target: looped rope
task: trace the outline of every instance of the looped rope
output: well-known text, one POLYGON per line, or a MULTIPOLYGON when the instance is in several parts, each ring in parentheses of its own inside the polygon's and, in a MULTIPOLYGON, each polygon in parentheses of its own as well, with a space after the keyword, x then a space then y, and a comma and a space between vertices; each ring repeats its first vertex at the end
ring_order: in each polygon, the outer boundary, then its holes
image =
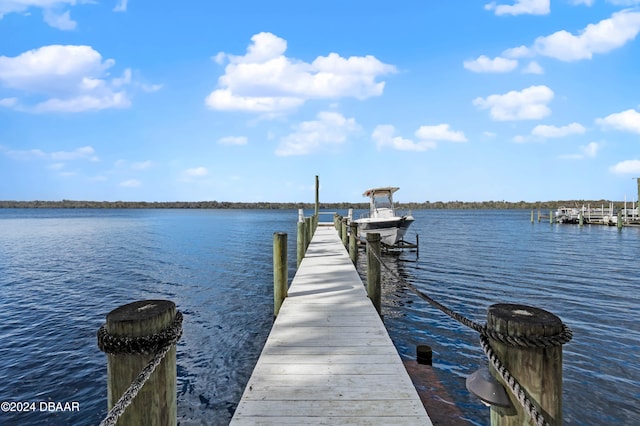
POLYGON ((177 311, 174 319, 170 325, 165 329, 152 335, 135 337, 119 336, 115 336, 108 333, 106 329, 106 324, 100 327, 97 333, 98 345, 101 351, 111 354, 151 354, 156 353, 162 349, 168 342, 177 341, 182 333, 182 326, 183 316, 181 312, 177 311))
MULTIPOLYGON (((531 336, 523 337, 506 335, 493 330, 489 330, 487 326, 473 321, 450 309, 428 296, 406 281, 386 265, 375 252, 371 252, 380 264, 386 268, 397 280, 421 298, 447 315, 479 333, 481 345, 487 357, 523 408, 537 426, 549 426, 550 424, 538 410, 535 405, 530 399, 522 387, 501 362, 489 344, 489 338, 511 346, 520 347, 527 347, 548 348, 563 345, 572 339, 573 333, 571 329, 563 323, 561 332, 551 336, 531 336)), ((366 249, 369 250, 369 244, 366 249)))
POLYGON ((155 353, 155 355, 142 370, 101 422, 99 426, 113 426, 133 400, 172 347, 181 338, 183 316, 180 311, 176 311, 175 317, 170 326, 155 335, 131 338, 114 336, 107 333, 105 325, 99 328, 97 335, 99 348, 104 352, 112 354, 148 354, 155 353))
POLYGON ((562 326, 562 331, 555 335, 547 336, 516 336, 506 335, 489 329, 485 326, 481 332, 482 335, 510 346, 516 347, 537 348, 548 348, 560 346, 570 341, 573 337, 573 333, 571 329, 563 323, 562 326))

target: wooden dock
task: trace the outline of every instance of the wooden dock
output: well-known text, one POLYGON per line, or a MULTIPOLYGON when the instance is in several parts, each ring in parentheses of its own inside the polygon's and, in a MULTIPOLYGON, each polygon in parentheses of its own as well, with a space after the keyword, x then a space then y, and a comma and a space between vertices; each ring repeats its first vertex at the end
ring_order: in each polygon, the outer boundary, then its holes
POLYGON ((289 289, 263 350, 231 421, 231 425, 281 425, 285 424, 308 425, 432 425, 400 357, 372 303, 367 297, 365 287, 332 225, 318 227, 289 289))

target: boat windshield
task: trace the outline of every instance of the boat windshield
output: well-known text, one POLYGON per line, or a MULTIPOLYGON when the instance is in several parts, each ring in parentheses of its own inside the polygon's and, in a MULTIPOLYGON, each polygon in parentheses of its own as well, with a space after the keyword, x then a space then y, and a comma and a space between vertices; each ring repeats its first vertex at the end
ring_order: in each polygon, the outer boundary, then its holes
POLYGON ((376 209, 377 208, 387 208, 391 209, 392 207, 392 201, 390 195, 391 194, 378 194, 373 197, 373 203, 376 209))

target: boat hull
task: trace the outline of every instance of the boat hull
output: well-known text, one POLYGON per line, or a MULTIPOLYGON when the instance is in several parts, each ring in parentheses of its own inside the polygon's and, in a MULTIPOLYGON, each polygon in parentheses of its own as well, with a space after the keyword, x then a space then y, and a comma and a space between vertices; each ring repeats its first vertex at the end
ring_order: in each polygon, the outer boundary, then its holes
POLYGON ((367 218, 354 221, 358 227, 358 234, 361 239, 366 239, 366 235, 369 233, 379 233, 382 243, 389 246, 393 246, 399 241, 403 239, 408 229, 415 219, 411 216, 401 216, 403 217, 381 218, 367 218))

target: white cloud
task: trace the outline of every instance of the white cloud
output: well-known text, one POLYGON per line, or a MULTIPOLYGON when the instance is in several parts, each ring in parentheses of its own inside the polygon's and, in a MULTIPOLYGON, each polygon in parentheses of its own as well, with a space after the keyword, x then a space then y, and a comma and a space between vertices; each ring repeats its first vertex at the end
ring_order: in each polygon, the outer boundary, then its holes
POLYGON ((607 0, 608 2, 609 3, 620 6, 631 6, 640 4, 640 0, 607 0))
POLYGON ((567 136, 573 134, 582 134, 586 132, 586 129, 580 124, 575 122, 568 125, 559 127, 551 125, 537 125, 532 131, 532 135, 545 138, 559 138, 567 136))
POLYGON ((544 70, 536 61, 532 61, 524 68, 523 68, 522 72, 526 74, 544 74, 544 70))
POLYGON ((53 152, 49 154, 52 160, 57 161, 66 161, 83 159, 87 159, 93 161, 98 161, 98 157, 95 155, 95 151, 93 147, 89 146, 84 146, 77 149, 73 151, 59 151, 53 152))
POLYGON ((194 168, 192 168, 188 169, 184 171, 184 175, 188 177, 202 177, 207 176, 209 172, 207 168, 202 166, 194 168))
POLYGON ((15 57, 0 56, 0 85, 23 93, 19 101, 14 103, 14 107, 33 112, 76 112, 114 108, 125 108, 130 106, 129 96, 121 87, 130 83, 130 71, 126 70, 122 78, 107 79, 109 70, 116 62, 111 59, 103 60, 102 56, 90 46, 58 45, 50 45, 25 52, 15 57))
POLYGON ((48 154, 43 151, 39 149, 30 149, 28 150, 6 150, 5 153, 7 156, 15 160, 25 160, 44 159, 48 158, 48 154))
POLYGON ((43 15, 44 21, 52 27, 63 30, 71 30, 75 29, 77 24, 70 17, 70 11, 61 11, 67 6, 74 6, 78 3, 89 3, 89 1, 77 0, 9 0, 7 1, 0 1, 0 20, 5 15, 12 13, 25 13, 31 8, 39 8, 43 9, 43 15))
POLYGON ((154 166, 153 162, 149 160, 144 161, 132 163, 131 168, 135 170, 147 170, 154 166))
POLYGON ((29 160, 42 159, 57 162, 83 160, 95 162, 99 161, 99 159, 95 152, 94 148, 90 146, 84 146, 71 151, 64 151, 46 152, 40 149, 20 150, 7 150, 6 154, 11 158, 19 160, 29 160))
POLYGON ((591 59, 594 53, 606 53, 622 46, 635 38, 640 31, 640 11, 624 10, 615 13, 609 18, 594 24, 590 24, 576 35, 563 30, 544 37, 538 37, 535 41, 533 49, 539 54, 564 61, 574 61, 586 59, 591 59))
POLYGON ((223 137, 218 140, 218 143, 224 145, 246 145, 248 142, 248 138, 244 136, 229 136, 227 137, 223 137))
POLYGON ((520 46, 518 47, 510 48, 503 51, 502 55, 508 58, 520 58, 531 57, 535 55, 535 52, 528 47, 524 46, 520 46))
POLYGON ((591 142, 585 146, 580 146, 580 149, 585 157, 589 157, 592 158, 596 156, 601 147, 601 145, 595 142, 591 142))
POLYGON ((132 77, 132 73, 130 68, 128 68, 124 70, 122 77, 117 78, 113 78, 111 82, 111 85, 115 87, 119 87, 127 85, 131 83, 132 77))
POLYGON ((130 188, 136 188, 142 186, 142 184, 139 180, 133 179, 129 179, 131 180, 127 180, 120 182, 120 186, 130 188))
POLYGON ((550 0, 515 0, 514 5, 498 5, 495 1, 485 5, 485 10, 494 10, 495 15, 518 15, 522 14, 545 15, 550 13, 550 0))
POLYGON ((518 65, 518 61, 514 59, 510 59, 499 57, 492 59, 486 56, 482 55, 474 60, 463 61, 464 68, 474 72, 504 73, 514 70, 518 65))
POLYGON ((554 98, 554 92, 546 86, 532 86, 520 91, 511 91, 502 95, 493 94, 485 98, 478 97, 472 101, 474 105, 481 109, 490 109, 490 115, 494 120, 503 121, 528 120, 540 119, 549 115, 551 111, 547 104, 554 98))
POLYGON ((355 56, 344 58, 335 53, 331 53, 327 56, 320 56, 310 63, 286 57, 287 41, 270 33, 264 32, 254 35, 245 55, 241 56, 219 53, 213 58, 220 64, 225 58, 229 62, 218 82, 219 88, 211 92, 206 98, 205 102, 210 108, 220 110, 235 110, 270 113, 287 111, 298 107, 309 99, 334 99, 345 97, 364 99, 382 94, 385 84, 375 80, 380 76, 396 72, 396 67, 383 63, 372 56, 355 56))
POLYGON ((163 88, 164 84, 140 84, 140 88, 145 92, 148 93, 152 93, 158 91, 163 88))
POLYGON ((425 151, 431 149, 435 149, 437 145, 436 142, 430 141, 423 141, 415 142, 409 139, 403 138, 399 136, 395 136, 395 129, 393 125, 377 125, 372 134, 372 138, 376 143, 377 148, 381 149, 386 146, 388 146, 397 150, 408 151, 425 151))
POLYGON ((49 9, 44 9, 44 19, 46 23, 55 28, 62 30, 74 30, 78 24, 70 18, 70 13, 68 10, 62 13, 49 9))
POLYGON ((439 141, 462 142, 466 142, 467 139, 462 131, 452 131, 449 124, 438 124, 440 125, 426 126, 422 126, 415 132, 415 136, 419 139, 426 141, 439 141))
POLYGON ((356 122, 354 118, 346 118, 339 113, 333 112, 320 112, 317 116, 317 120, 303 122, 297 125, 294 132, 282 138, 276 150, 276 155, 280 156, 303 155, 309 154, 320 150, 325 147, 340 145, 346 142, 349 135, 360 130, 360 126, 356 122))
POLYGON ((115 12, 124 12, 127 10, 127 6, 128 0, 118 0, 118 1, 114 7, 113 10, 115 12))
POLYGON ((617 130, 631 132, 640 134, 640 112, 633 109, 630 109, 622 112, 611 114, 604 118, 600 118, 596 119, 596 123, 605 128, 612 128, 617 130))
POLYGON ((129 162, 123 159, 118 159, 120 160, 115 161, 114 166, 117 169, 128 169, 136 171, 142 171, 150 169, 156 165, 153 161, 149 160, 134 162, 129 162))
POLYGON ((595 142, 591 142, 584 146, 579 146, 580 153, 576 154, 563 155, 558 158, 564 159, 571 160, 581 160, 587 158, 595 158, 602 145, 595 142))
POLYGON ((374 130, 371 137, 376 142, 376 146, 379 150, 385 147, 390 147, 397 150, 406 151, 425 151, 437 148, 438 142, 466 142, 467 139, 462 131, 457 131, 451 130, 449 124, 440 124, 438 125, 425 125, 421 126, 415 131, 416 141, 395 135, 396 131, 394 125, 378 125, 374 130))
POLYGON ((0 99, 0 107, 5 107, 9 108, 14 107, 17 105, 18 105, 18 98, 13 97, 11 98, 4 98, 0 99))
POLYGON ((50 165, 49 164, 48 169, 55 171, 59 171, 65 168, 66 164, 64 163, 54 163, 50 165))
POLYGON ((637 175, 640 174, 640 160, 634 159, 636 160, 628 160, 622 161, 610 167, 610 171, 615 174, 633 174, 637 175))

